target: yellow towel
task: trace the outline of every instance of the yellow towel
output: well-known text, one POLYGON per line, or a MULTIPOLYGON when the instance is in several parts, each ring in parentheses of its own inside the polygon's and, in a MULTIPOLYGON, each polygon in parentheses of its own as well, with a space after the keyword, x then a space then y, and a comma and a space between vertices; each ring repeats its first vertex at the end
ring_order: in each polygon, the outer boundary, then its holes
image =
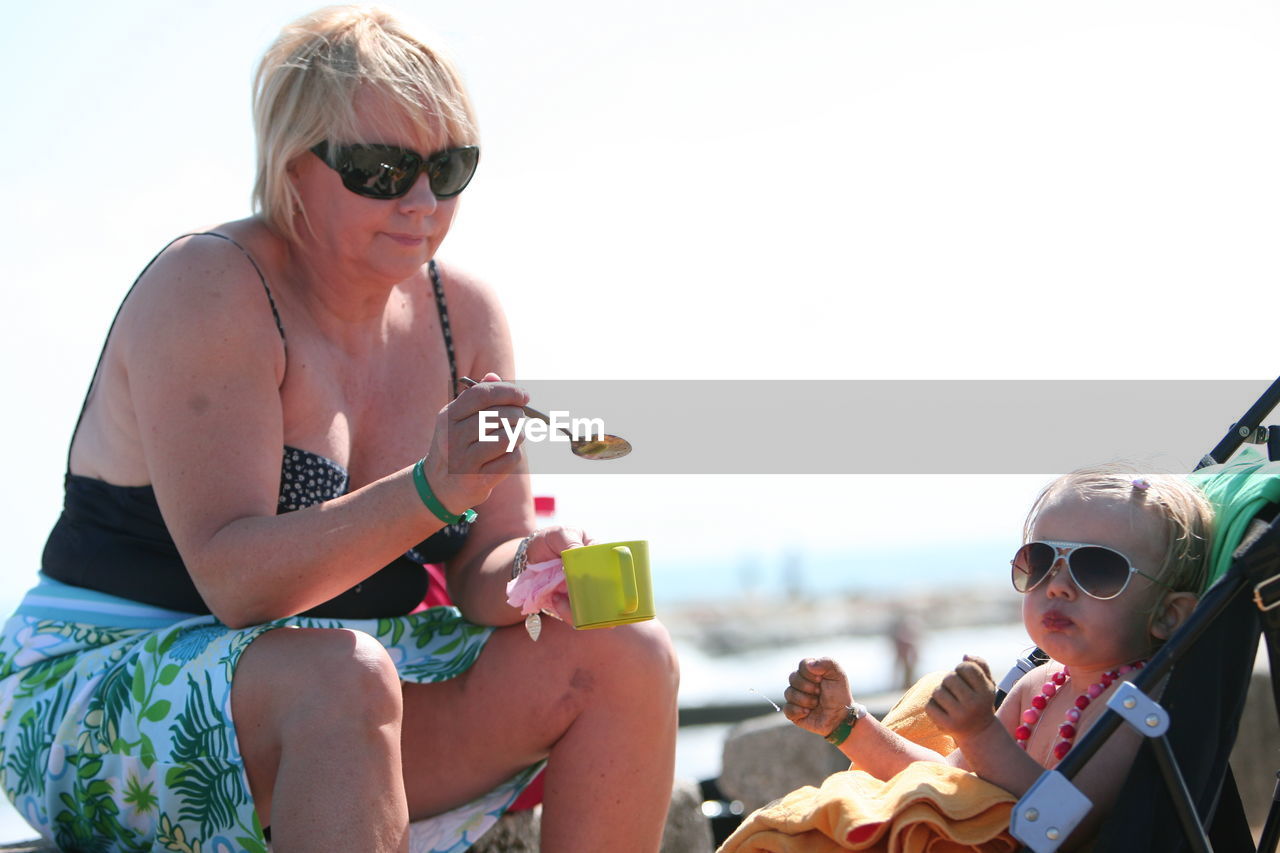
POLYGON ((950 671, 938 671, 925 675, 910 688, 905 693, 881 721, 883 725, 910 741, 946 756, 956 748, 953 738, 940 731, 926 715, 924 709, 936 688, 950 671))
MULTIPOLYGON (((818 789, 808 785, 750 814, 722 846, 718 853, 828 853, 841 850, 864 850, 879 853, 954 853, 1012 851, 1020 846, 1008 832, 1010 810, 1018 798, 968 772, 932 762, 915 762, 887 782, 855 769, 831 775, 818 789)), ((928 674, 905 693, 882 721, 885 726, 912 741, 945 755, 956 749, 954 741, 935 727, 923 710, 946 671, 928 674)))
POLYGON ((829 853, 846 849, 891 853, 1006 853, 1020 846, 1008 833, 1009 814, 1017 798, 971 773, 933 762, 915 762, 886 782, 857 769, 832 774, 818 789, 808 785, 752 813, 724 843, 719 853, 829 853))

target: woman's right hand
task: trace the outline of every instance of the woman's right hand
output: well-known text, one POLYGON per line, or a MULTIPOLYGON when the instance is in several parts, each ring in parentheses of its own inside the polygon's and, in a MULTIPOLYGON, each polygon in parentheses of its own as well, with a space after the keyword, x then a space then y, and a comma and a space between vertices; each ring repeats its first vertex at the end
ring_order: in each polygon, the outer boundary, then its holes
POLYGON ((446 509, 455 514, 483 503, 496 485, 519 468, 523 458, 523 433, 514 449, 508 450, 509 436, 500 424, 504 422, 514 427, 525 416, 521 408, 528 402, 528 393, 513 384, 504 382, 496 373, 487 373, 479 384, 466 389, 437 414, 431 446, 424 467, 430 488, 446 509), (497 437, 497 441, 481 441, 482 430, 480 412, 497 413, 497 422, 490 416, 486 417, 488 435, 497 437))
POLYGON ((784 715, 799 727, 823 736, 830 734, 844 719, 852 702, 848 679, 840 666, 831 658, 808 658, 801 661, 788 680, 790 685, 784 692, 785 703, 782 708, 784 715))

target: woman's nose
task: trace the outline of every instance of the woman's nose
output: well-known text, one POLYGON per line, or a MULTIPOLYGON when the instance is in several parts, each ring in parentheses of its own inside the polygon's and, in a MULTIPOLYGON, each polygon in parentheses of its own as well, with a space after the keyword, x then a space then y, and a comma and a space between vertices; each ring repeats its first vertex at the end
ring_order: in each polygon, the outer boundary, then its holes
POLYGON ((399 199, 400 206, 408 211, 427 213, 433 212, 440 203, 431 189, 429 176, 424 172, 417 177, 409 192, 399 199))

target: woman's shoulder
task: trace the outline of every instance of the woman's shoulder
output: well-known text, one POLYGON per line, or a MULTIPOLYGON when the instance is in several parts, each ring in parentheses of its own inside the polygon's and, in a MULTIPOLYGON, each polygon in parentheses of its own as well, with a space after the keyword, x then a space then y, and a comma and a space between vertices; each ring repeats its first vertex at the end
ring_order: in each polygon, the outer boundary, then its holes
POLYGON ((179 235, 163 247, 140 276, 139 285, 150 277, 180 274, 183 281, 193 286, 208 286, 245 279, 265 283, 267 269, 277 267, 284 247, 283 241, 255 218, 208 226, 179 235))
POLYGON ((437 259, 431 262, 435 267, 439 281, 445 292, 446 299, 451 317, 455 314, 501 315, 502 311, 501 305, 495 291, 481 278, 451 263, 437 259))
POLYGON ((208 342, 232 338, 240 345, 260 336, 265 344, 279 335, 268 276, 273 256, 272 238, 250 220, 223 224, 179 236, 166 245, 143 270, 121 311, 118 332, 130 338, 153 338, 158 335, 185 336, 198 329, 204 332, 198 339, 208 342))
POLYGON ((512 358, 510 329, 498 296, 490 286, 479 278, 451 264, 435 261, 436 269, 445 294, 446 307, 454 345, 457 351, 460 370, 464 375, 494 371, 504 375, 510 374, 512 358))

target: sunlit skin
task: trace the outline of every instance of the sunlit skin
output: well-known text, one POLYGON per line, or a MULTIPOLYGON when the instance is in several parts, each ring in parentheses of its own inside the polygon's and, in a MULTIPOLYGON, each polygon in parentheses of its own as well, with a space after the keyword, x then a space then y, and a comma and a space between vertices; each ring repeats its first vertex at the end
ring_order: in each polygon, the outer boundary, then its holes
MULTIPOLYGON (((368 636, 344 630, 281 630, 265 633, 246 650, 235 672, 230 703, 258 818, 271 826, 274 851, 404 851, 408 822, 459 806, 546 757, 543 851, 657 851, 673 776, 678 668, 668 636, 657 622, 582 633, 549 619, 535 645, 504 595, 517 543, 536 526, 522 452, 478 440, 481 409, 516 419, 529 396, 515 385, 510 335, 498 300, 485 285, 440 261, 460 374, 485 380, 454 397, 427 263, 446 236, 459 200, 436 200, 425 175, 399 200, 368 200, 345 189, 338 174, 307 151, 287 167, 308 217, 297 222, 301 243, 290 243, 255 217, 212 227, 248 249, 270 284, 288 341, 282 340, 257 274, 237 248, 211 237, 181 239, 152 265, 121 312, 72 456, 72 471, 123 485, 151 484, 184 562, 213 613, 233 628, 299 613, 346 590, 443 526, 419 500, 410 469, 425 452, 428 482, 446 509, 479 511, 463 551, 446 566, 450 593, 469 620, 499 627, 474 665, 461 676, 438 684, 401 684, 386 651, 368 636), (349 494, 296 512, 276 515, 283 444, 329 457, 350 471, 349 494)), ((445 143, 404 132, 361 110, 359 141, 390 143, 429 153, 445 143)), ((527 558, 538 563, 591 539, 576 527, 550 527, 535 535, 527 558)))
MULTIPOLYGON (((312 281, 308 288, 317 296, 323 296, 327 286, 342 289, 356 279, 384 291, 387 284, 395 284, 420 275, 423 265, 435 254, 451 225, 462 196, 437 200, 422 175, 407 195, 392 200, 370 199, 345 190, 340 175, 308 151, 289 165, 289 176, 306 202, 307 219, 297 221, 301 244, 296 263, 312 281)), ((406 148, 428 155, 451 143, 435 134, 408 131, 391 122, 379 120, 381 96, 370 91, 355 100, 359 141, 378 142, 406 148)))
MULTIPOLYGON (((840 748, 859 768, 885 780, 915 761, 935 761, 970 770, 1019 797, 1056 759, 1052 753, 1065 712, 1104 672, 1149 656, 1190 614, 1197 597, 1187 592, 1172 592, 1141 575, 1134 575, 1125 591, 1111 600, 1098 600, 1079 591, 1059 557, 1048 577, 1023 597, 1023 619, 1030 637, 1055 660, 1030 672, 1016 684, 998 711, 993 711, 995 684, 986 661, 968 655, 938 686, 925 709, 928 716, 940 730, 953 738, 959 748, 945 756, 906 740, 868 716, 857 724, 840 748), (1034 695, 1064 663, 1071 668, 1071 681, 1047 704, 1025 752, 1012 737, 1034 695)), ((1153 511, 1117 497, 1085 500, 1073 492, 1063 492, 1046 503, 1033 525, 1032 538, 1106 545, 1125 554, 1140 571, 1156 575, 1163 552, 1163 532, 1153 511)), ((783 712, 798 726, 821 735, 829 734, 844 718, 853 699, 847 676, 836 662, 826 657, 802 660, 789 680, 783 712)), ((1122 726, 1074 781, 1096 806, 1072 837, 1072 844, 1088 838, 1115 801, 1141 737, 1122 726)), ((1095 701, 1082 714, 1077 727, 1082 733, 1105 711, 1104 701, 1095 701)))

